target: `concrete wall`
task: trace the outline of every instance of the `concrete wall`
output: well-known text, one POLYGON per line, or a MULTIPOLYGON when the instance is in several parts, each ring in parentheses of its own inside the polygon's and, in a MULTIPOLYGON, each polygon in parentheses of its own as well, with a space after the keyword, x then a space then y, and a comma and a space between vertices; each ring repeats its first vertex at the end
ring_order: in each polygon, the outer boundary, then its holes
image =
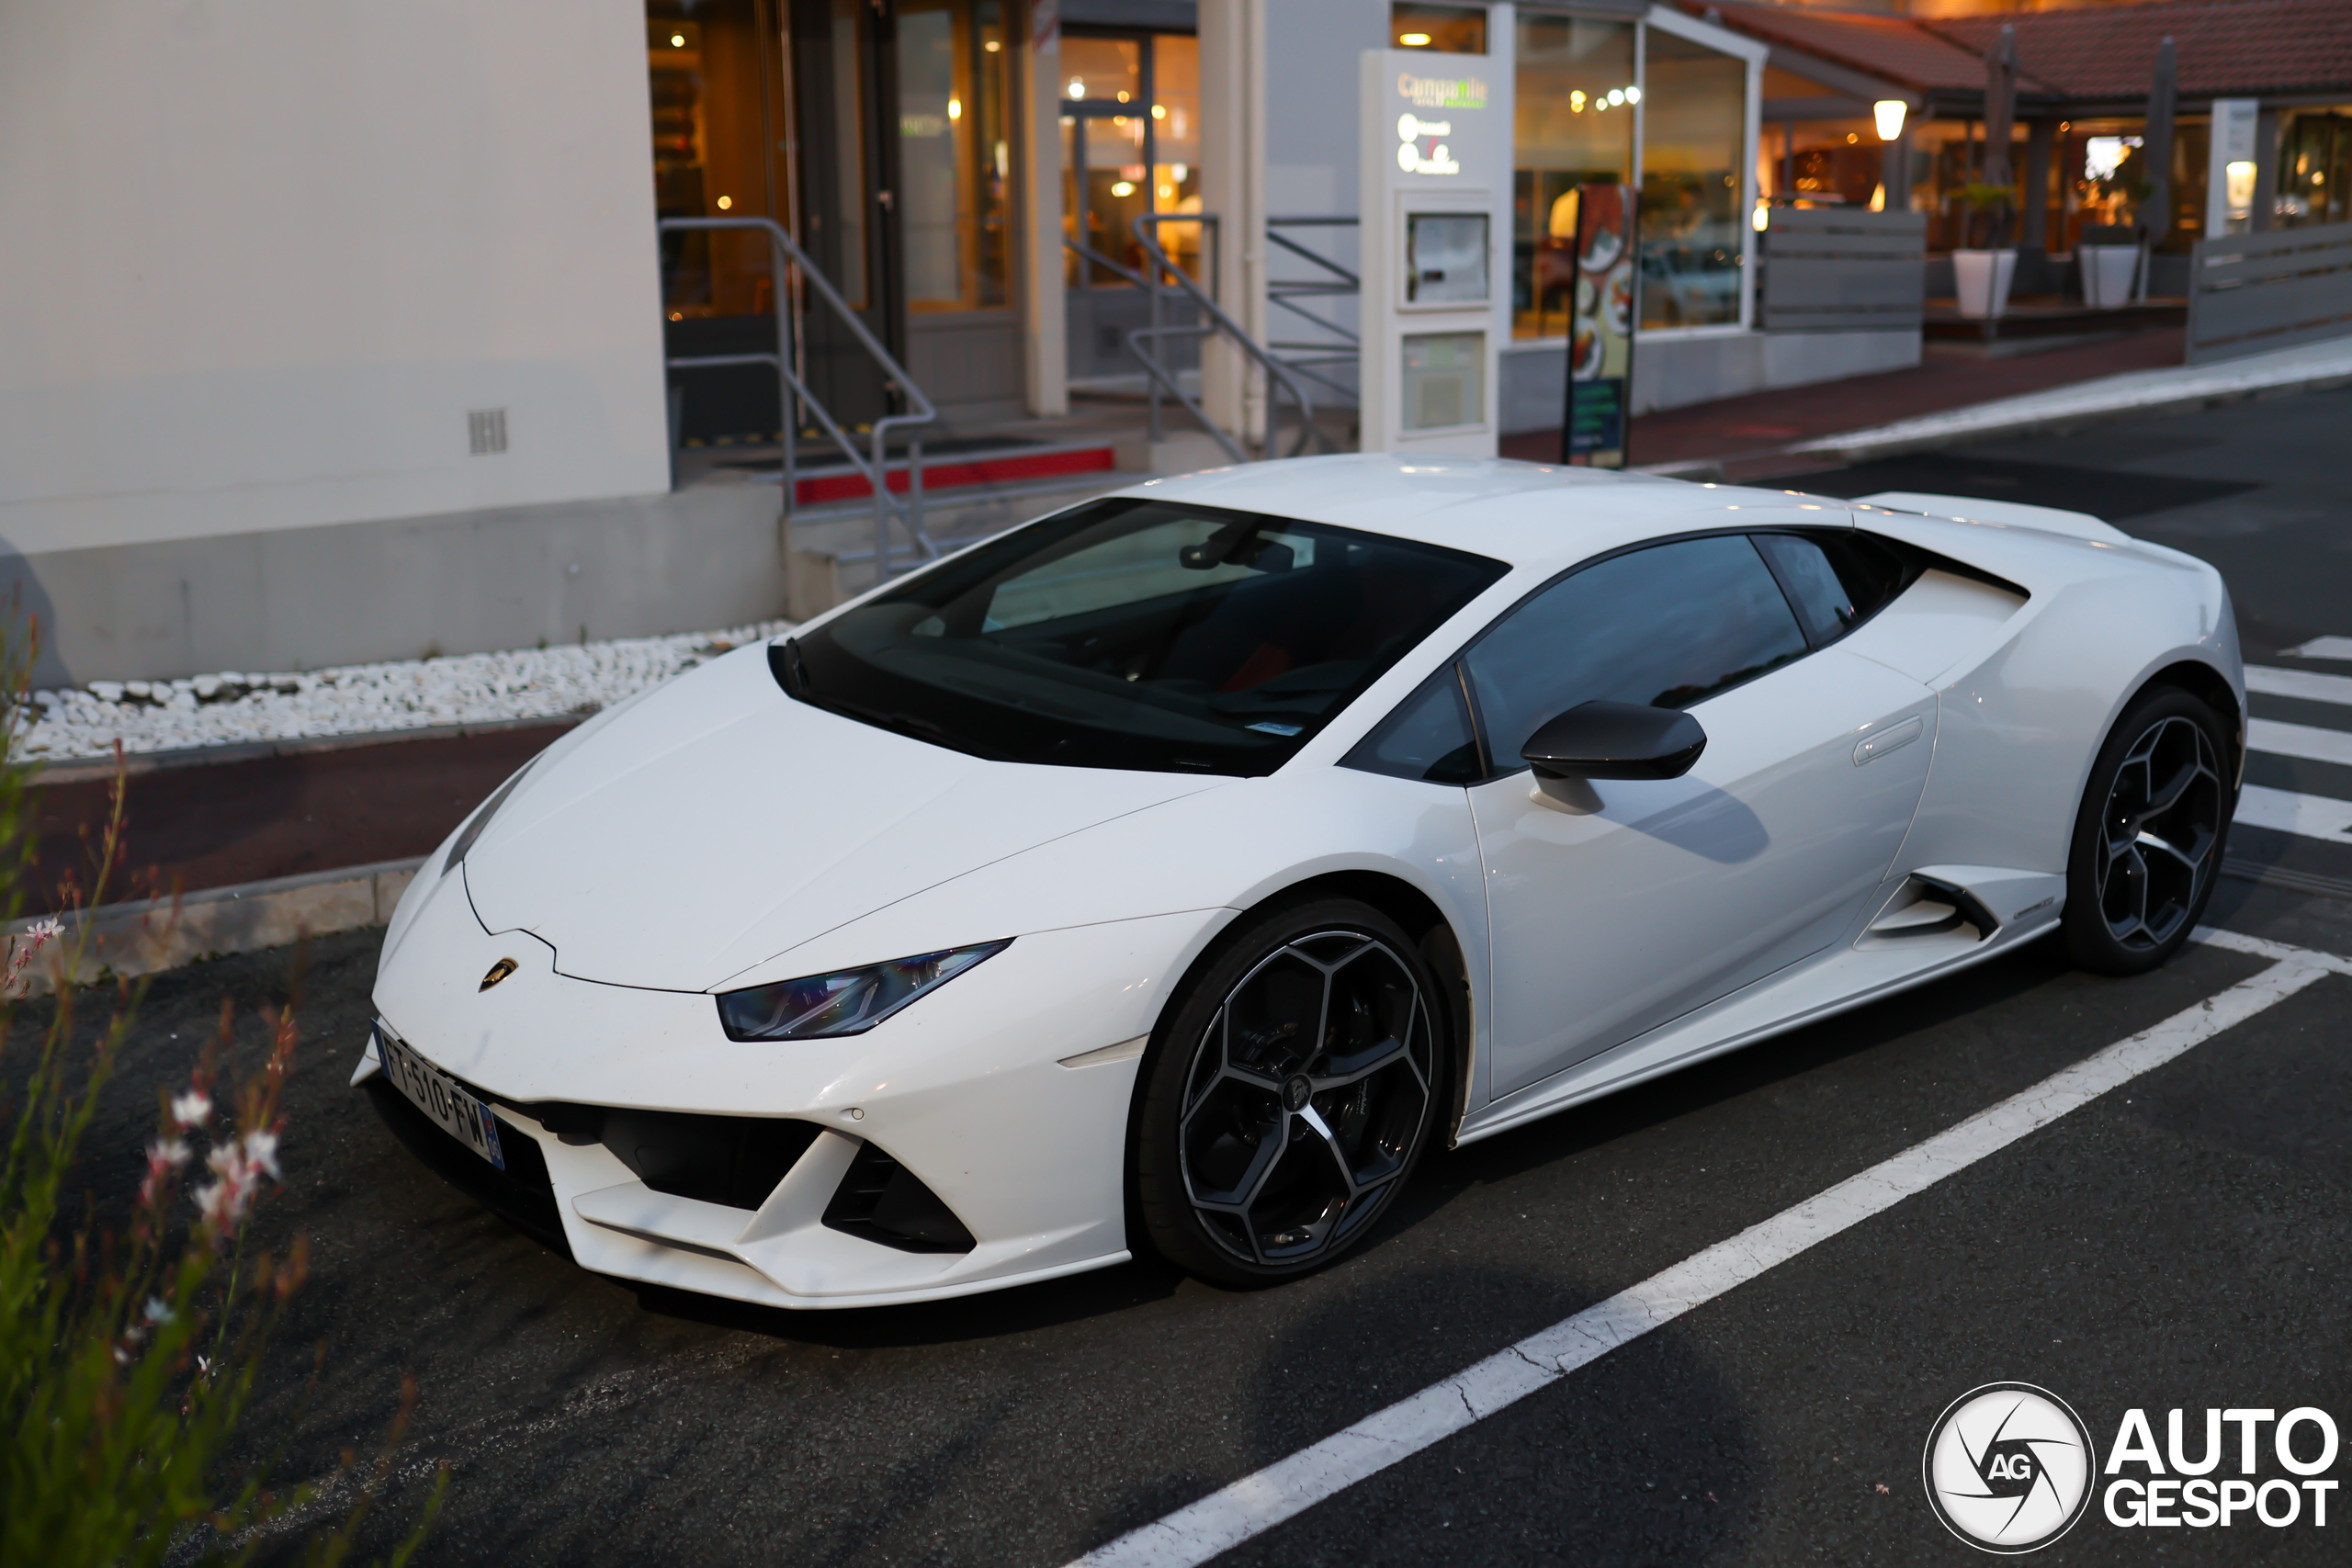
MULTIPOLYGON (((1921 333, 1915 328, 1909 330, 1808 333, 1714 332, 1637 335, 1634 353, 1632 405, 1636 415, 1721 399, 1917 366, 1921 359, 1921 333)), ((1505 349, 1501 369, 1501 403, 1507 434, 1560 427, 1566 347, 1560 342, 1505 349)))
MULTIPOLYGON (((426 561, 390 547, 275 551, 266 536, 461 512, 485 538, 533 509, 666 491, 669 479, 640 0, 257 0, 160 7, 137 0, 15 0, 0 12, 0 547, 58 612, 51 674, 166 674, 212 655, 162 651, 252 646, 251 664, 305 662, 277 630, 249 635, 245 622, 369 621, 413 579, 463 596, 465 561, 426 561), (467 414, 505 409, 510 450, 469 456, 467 414), (118 574, 96 552, 136 549, 118 574), (392 579, 340 575, 361 558, 392 579)), ((561 599, 561 583, 522 581, 499 592, 561 599)))
POLYGON ((0 604, 13 596, 41 622, 44 645, 36 687, 232 670, 257 672, 729 626, 787 614, 779 490, 774 483, 710 483, 674 492, 346 524, 245 531, 42 552, 0 560, 0 604))

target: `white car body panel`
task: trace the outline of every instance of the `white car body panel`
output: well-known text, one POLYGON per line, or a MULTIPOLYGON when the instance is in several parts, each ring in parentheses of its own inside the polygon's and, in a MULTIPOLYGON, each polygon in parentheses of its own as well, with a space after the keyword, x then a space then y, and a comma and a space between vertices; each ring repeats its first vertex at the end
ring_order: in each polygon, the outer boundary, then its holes
POLYGON ((568 1241, 582 1265, 617 1276, 792 1307, 920 1300, 1046 1278, 1125 1258, 1128 1116, 1145 1053, 1191 969, 1242 912, 1318 877, 1375 878, 1422 900, 1460 951, 1469 998, 1454 1138, 1473 1139, 1993 955, 2047 929, 2062 908, 2065 848, 2090 761, 2123 704, 2157 671, 2193 663, 2244 701, 2228 597, 2210 567, 2121 536, 1931 496, 1878 497, 1901 513, 1780 492, 1489 462, 1363 457, 1250 466, 1138 486, 1125 494, 1230 506, 1437 543, 1504 560, 1511 569, 1264 778, 989 762, 809 707, 780 691, 760 647, 739 650, 580 728, 536 761, 455 870, 429 860, 389 926, 375 998, 385 1029, 486 1097, 544 1153, 568 1241), (1534 589, 1597 554, 1685 532, 1856 525, 1949 560, 1837 644, 1692 707, 1711 741, 1685 779, 1599 784, 1584 813, 1537 795, 1521 771, 1464 790, 1338 765, 1405 696, 1534 589), (824 1130, 757 1212, 653 1191, 601 1143, 564 1143, 532 1111, 550 1102, 808 1122, 824 1130), (1012 944, 867 1032, 848 1038, 745 1043, 726 1038, 712 993, 1009 938, 1012 944), (881 1148, 937 1193, 978 1241, 964 1254, 902 1252, 822 1224, 826 1198, 863 1141, 881 1148), (1920 894, 1918 877, 1967 891, 1998 928, 1893 940, 1870 929, 1920 894), (491 990, 480 982, 502 957, 518 969, 491 990))
POLYGON ((1517 773, 1470 789, 1487 868, 1493 972, 1493 1092, 1507 1094, 1828 945, 1880 886, 1910 823, 1927 776, 1930 745, 1915 742, 1857 764, 1856 747, 1876 732, 1907 725, 1917 734, 1933 724, 1937 703, 1927 687, 1835 646, 1690 708, 1709 735, 1706 751, 1680 779, 1592 783, 1592 810, 1565 808, 1517 773))

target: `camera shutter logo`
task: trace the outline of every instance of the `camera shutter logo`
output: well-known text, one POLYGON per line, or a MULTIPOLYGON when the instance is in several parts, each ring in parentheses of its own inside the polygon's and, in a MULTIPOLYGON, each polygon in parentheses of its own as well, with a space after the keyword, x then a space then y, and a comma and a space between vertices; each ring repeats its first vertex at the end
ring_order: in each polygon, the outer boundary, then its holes
POLYGON ((1960 1539, 1990 1553, 2018 1554, 2043 1548, 2067 1532, 2088 1508, 2096 1475, 2096 1453, 2086 1427, 2062 1399, 2035 1385, 2006 1382, 1973 1388, 1948 1407, 1931 1428, 1923 1458, 1923 1475, 1930 1505, 1939 1520, 1960 1539))

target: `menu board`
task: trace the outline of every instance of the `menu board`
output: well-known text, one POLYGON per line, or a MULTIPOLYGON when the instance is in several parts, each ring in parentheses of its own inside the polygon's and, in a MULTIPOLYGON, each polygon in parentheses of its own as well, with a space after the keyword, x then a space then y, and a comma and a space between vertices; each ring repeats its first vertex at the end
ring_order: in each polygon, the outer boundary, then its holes
POLYGON ((1623 184, 1582 184, 1562 199, 1573 203, 1574 222, 1559 225, 1574 234, 1569 290, 1571 308, 1561 460, 1614 468, 1625 466, 1634 326, 1638 318, 1638 276, 1633 191, 1623 184))

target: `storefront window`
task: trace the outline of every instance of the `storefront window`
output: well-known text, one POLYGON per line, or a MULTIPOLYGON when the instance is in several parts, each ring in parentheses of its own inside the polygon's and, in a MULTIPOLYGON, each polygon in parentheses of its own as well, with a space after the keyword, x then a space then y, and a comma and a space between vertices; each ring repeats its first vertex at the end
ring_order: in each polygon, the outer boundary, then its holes
POLYGON ((1566 294, 1572 269, 1574 207, 1568 194, 1582 182, 1623 183, 1631 178, 1634 113, 1625 96, 1634 86, 1634 28, 1630 23, 1520 11, 1516 31, 1512 308, 1515 337, 1565 337, 1572 302, 1566 294))
POLYGON ((2283 138, 2277 181, 2276 220, 2282 228, 2352 220, 2352 109, 2339 108, 2295 111, 2283 138))
POLYGON ((909 307, 921 311, 1002 306, 1007 301, 1009 150, 1005 127, 1007 55, 1002 0, 901 0, 898 14, 898 72, 905 272, 909 307))
POLYGON ((1745 138, 1746 62, 1652 27, 1647 32, 1645 64, 1643 177, 1641 196, 1642 326, 1651 328, 1736 323, 1740 320, 1745 265, 1741 180, 1745 138))

